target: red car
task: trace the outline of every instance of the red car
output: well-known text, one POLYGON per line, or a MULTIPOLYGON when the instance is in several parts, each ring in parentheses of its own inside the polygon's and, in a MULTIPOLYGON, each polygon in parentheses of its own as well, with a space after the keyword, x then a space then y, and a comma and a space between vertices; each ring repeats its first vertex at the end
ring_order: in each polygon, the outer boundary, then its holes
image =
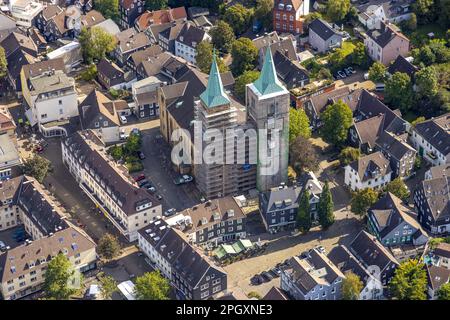
POLYGON ((145 179, 145 175, 143 174, 141 174, 135 177, 134 178, 135 181, 137 182, 145 179))
POLYGON ((34 148, 34 152, 39 154, 43 152, 44 151, 44 147, 40 146, 42 145, 38 145, 34 148))

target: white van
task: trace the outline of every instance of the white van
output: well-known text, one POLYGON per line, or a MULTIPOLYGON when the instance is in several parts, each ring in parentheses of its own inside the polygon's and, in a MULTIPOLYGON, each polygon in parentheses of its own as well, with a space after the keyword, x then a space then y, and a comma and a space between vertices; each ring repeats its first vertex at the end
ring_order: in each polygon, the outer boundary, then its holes
POLYGON ((121 115, 120 118, 120 120, 122 124, 126 124, 127 122, 127 118, 123 115, 121 115))

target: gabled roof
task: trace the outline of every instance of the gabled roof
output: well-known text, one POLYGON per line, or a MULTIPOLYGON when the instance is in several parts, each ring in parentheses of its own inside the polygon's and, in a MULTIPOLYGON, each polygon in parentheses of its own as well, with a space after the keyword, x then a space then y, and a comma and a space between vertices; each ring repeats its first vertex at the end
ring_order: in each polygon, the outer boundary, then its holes
POLYGON ((24 65, 22 69, 24 74, 25 80, 29 80, 31 77, 35 77, 47 72, 54 70, 57 71, 55 70, 65 71, 65 67, 63 58, 59 58, 55 59, 47 60, 37 62, 32 64, 24 65))
POLYGON ((380 114, 382 115, 375 116, 355 123, 354 126, 358 134, 362 144, 367 144, 371 148, 375 148, 375 143, 377 139, 383 131, 383 124, 385 116, 384 114, 380 114))
POLYGON ((188 23, 185 23, 179 32, 176 41, 184 44, 190 47, 195 48, 197 44, 198 44, 204 39, 206 32, 202 29, 197 27, 192 24, 188 23))
POLYGON ((321 19, 314 19, 309 25, 309 30, 311 30, 315 33, 322 39, 325 41, 335 35, 339 35, 329 23, 321 19))
POLYGON ((426 265, 428 284, 431 289, 435 291, 437 290, 443 285, 450 282, 450 270, 444 267, 440 267, 432 265, 426 265))
POLYGON ((1 111, 0 112, 0 133, 6 131, 17 128, 16 127, 16 126, 13 119, 8 115, 10 114, 6 114, 1 111))
POLYGON ((304 84, 309 80, 308 71, 302 67, 298 61, 291 60, 286 56, 279 51, 275 51, 274 57, 273 57, 278 77, 283 81, 287 88, 293 88, 300 87, 302 83, 304 84))
POLYGON ((273 300, 271 301, 278 300, 289 300, 287 294, 281 289, 275 286, 273 286, 263 298, 262 300, 273 300))
POLYGON ((184 20, 188 17, 184 6, 171 9, 163 9, 155 11, 146 11, 140 16, 136 19, 136 24, 140 30, 144 30, 151 25, 155 25, 167 23, 178 20, 184 20))
POLYGON ((381 29, 375 29, 367 31, 367 35, 372 39, 382 48, 386 47, 394 38, 399 37, 409 42, 409 40, 406 36, 401 33, 397 27, 391 24, 383 24, 382 22, 381 29))
POLYGON ((435 221, 443 221, 448 218, 450 218, 450 200, 449 202, 450 192, 449 188, 450 182, 450 176, 443 176, 427 180, 422 181, 420 187, 423 191, 426 201, 430 209, 430 213, 435 221))
POLYGON ((398 55, 394 62, 389 66, 388 71, 392 76, 395 72, 406 73, 412 79, 417 71, 420 69, 414 65, 401 55, 398 55))
POLYGON ((19 177, 12 178, 8 180, 0 182, 0 203, 10 199, 15 203, 16 203, 19 193, 22 182, 23 177, 19 175, 19 177))
POLYGON ((372 172, 378 172, 382 176, 386 175, 392 171, 391 169, 389 160, 384 156, 382 152, 379 151, 374 153, 364 156, 356 160, 349 164, 350 167, 357 172, 358 176, 361 181, 366 181, 372 179, 372 172))
POLYGON ((17 32, 12 32, 7 36, 0 40, 0 44, 4 49, 6 58, 8 59, 10 55, 11 55, 18 50, 22 50, 35 57, 37 56, 38 50, 36 45, 31 38, 17 32))
POLYGON ((216 59, 216 55, 214 53, 207 86, 205 91, 200 95, 200 99, 207 108, 212 108, 224 105, 227 105, 231 103, 227 95, 224 90, 221 78, 217 64, 216 59))
POLYGON ((407 143, 408 134, 406 133, 402 135, 396 135, 387 131, 383 131, 379 136, 377 140, 376 139, 376 144, 385 152, 389 153, 389 155, 397 160, 401 160, 404 156, 410 152, 412 153, 416 153, 416 150, 407 143))
POLYGON ((267 47, 264 62, 259 78, 253 83, 253 87, 258 91, 260 95, 269 95, 275 93, 281 92, 285 93, 287 91, 282 84, 278 79, 270 47, 267 47))
POLYGON ((147 46, 151 45, 150 40, 144 32, 137 33, 134 28, 129 28, 117 34, 116 37, 118 41, 118 45, 122 53, 124 53, 147 46))
POLYGON ((439 256, 441 257, 450 258, 450 243, 448 243, 442 242, 444 243, 439 243, 433 251, 433 255, 439 256))
POLYGON ((90 10, 84 15, 82 15, 81 20, 82 25, 86 27, 91 27, 105 21, 105 19, 104 17, 99 11, 95 10, 90 10))
POLYGON ((43 18, 48 21, 49 20, 58 14, 63 11, 63 9, 57 5, 53 4, 49 4, 43 8, 42 13, 43 18))
POLYGON ((414 130, 435 148, 441 153, 446 156, 450 153, 450 113, 416 124, 414 130))
POLYGON ((392 193, 388 192, 369 209, 369 214, 371 214, 380 228, 378 231, 382 238, 387 235, 399 225, 403 222, 405 222, 414 228, 420 231, 423 235, 428 236, 414 217, 415 213, 409 208, 402 204, 401 200, 392 193))
POLYGON ((113 62, 103 58, 97 65, 97 67, 98 73, 102 74, 102 75, 111 80, 116 79, 120 79, 124 77, 124 73, 122 69, 113 62))
MULTIPOLYGON (((79 106, 79 110, 80 120, 82 124, 83 129, 95 129, 95 123, 100 122, 99 118, 102 117, 109 122, 107 126, 120 126, 119 118, 115 107, 114 102, 109 99, 101 92, 95 89, 88 94, 88 95, 79 106)), ((103 127, 103 123, 99 126, 103 127)))

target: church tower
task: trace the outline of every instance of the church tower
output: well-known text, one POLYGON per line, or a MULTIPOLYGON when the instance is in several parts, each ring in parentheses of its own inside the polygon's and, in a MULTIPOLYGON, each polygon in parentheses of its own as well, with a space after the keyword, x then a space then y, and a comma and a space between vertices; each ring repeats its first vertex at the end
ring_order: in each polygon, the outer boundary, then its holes
POLYGON ((276 72, 270 47, 268 46, 265 54, 263 67, 259 78, 253 83, 247 85, 246 90, 246 101, 248 120, 253 122, 258 132, 257 187, 259 191, 266 191, 273 187, 279 186, 281 182, 286 182, 288 176, 289 138, 289 111, 290 105, 289 92, 278 79, 276 72), (267 129, 267 139, 261 139, 259 129, 267 129), (261 157, 261 148, 268 151, 261 157), (278 129, 278 135, 273 133, 273 129, 278 129), (269 166, 275 170, 268 170, 269 166))

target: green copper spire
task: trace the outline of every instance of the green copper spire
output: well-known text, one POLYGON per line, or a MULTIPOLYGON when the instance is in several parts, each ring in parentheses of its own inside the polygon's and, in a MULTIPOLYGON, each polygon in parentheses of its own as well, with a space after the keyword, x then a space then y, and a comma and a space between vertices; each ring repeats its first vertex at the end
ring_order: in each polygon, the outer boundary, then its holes
POLYGON ((263 95, 271 94, 278 92, 282 92, 286 90, 278 79, 277 76, 270 48, 268 45, 266 52, 262 69, 260 76, 253 84, 259 92, 263 95))
POLYGON ((209 108, 211 108, 223 105, 230 104, 230 101, 224 91, 221 79, 216 60, 215 49, 213 55, 213 59, 210 71, 207 87, 205 91, 200 95, 200 98, 205 105, 209 108))

